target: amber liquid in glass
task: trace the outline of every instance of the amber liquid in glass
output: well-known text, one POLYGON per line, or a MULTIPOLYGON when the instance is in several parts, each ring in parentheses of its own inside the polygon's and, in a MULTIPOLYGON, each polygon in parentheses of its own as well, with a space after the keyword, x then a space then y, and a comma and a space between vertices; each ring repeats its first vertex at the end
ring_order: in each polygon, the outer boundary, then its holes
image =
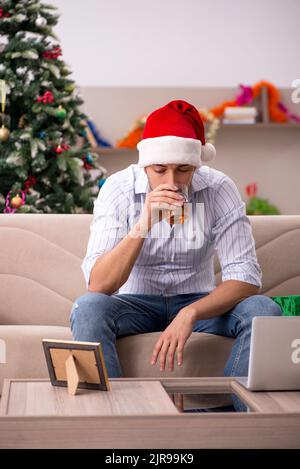
MULTIPOLYGON (((186 216, 185 209, 184 205, 183 205, 176 210, 176 221, 178 224, 182 224, 186 221, 188 217, 186 216), (179 210, 181 210, 181 214, 179 214, 179 210)), ((174 191, 177 193, 183 195, 184 199, 183 201, 184 203, 188 202, 188 189, 187 185, 181 185, 183 186, 178 186, 178 190, 174 191)), ((170 211, 170 215, 169 224, 171 225, 175 224, 175 214, 173 210, 170 211)))

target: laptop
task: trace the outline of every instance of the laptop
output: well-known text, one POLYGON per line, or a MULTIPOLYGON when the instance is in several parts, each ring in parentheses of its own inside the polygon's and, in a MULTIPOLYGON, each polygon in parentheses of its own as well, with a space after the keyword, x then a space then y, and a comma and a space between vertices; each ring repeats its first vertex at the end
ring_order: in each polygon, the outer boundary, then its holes
POLYGON ((250 355, 248 377, 243 377, 237 378, 237 381, 252 391, 257 391, 300 390, 300 316, 260 316, 253 318, 252 325, 252 331, 250 345, 250 355))

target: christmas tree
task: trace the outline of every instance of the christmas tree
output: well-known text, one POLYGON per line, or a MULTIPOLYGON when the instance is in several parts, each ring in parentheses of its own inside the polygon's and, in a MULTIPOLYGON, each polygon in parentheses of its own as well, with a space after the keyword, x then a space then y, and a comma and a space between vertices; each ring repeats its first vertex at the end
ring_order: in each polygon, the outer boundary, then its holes
POLYGON ((36 0, 0 0, 0 98, 1 108, 0 131, 0 213, 92 213, 93 203, 105 178, 106 170, 96 162, 97 156, 92 153, 86 135, 86 117, 80 108, 83 103, 74 83, 69 76, 71 72, 62 59, 62 52, 57 38, 53 31, 58 19, 56 7, 36 0))

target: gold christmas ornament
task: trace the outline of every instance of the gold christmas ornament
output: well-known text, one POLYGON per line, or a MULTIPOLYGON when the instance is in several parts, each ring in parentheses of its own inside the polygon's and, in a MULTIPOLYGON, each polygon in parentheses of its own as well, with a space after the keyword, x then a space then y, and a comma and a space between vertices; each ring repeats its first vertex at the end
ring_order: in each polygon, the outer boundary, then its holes
MULTIPOLYGON (((6 84, 4 80, 0 80, 1 101, 1 105, 2 121, 3 122, 4 122, 3 117, 5 112, 6 98, 6 84)), ((5 127, 3 123, 2 122, 2 127, 0 129, 0 141, 2 142, 6 142, 9 138, 10 133, 9 129, 5 127)))
POLYGON ((24 128, 25 126, 25 120, 24 115, 22 115, 19 120, 18 125, 19 128, 24 128))
POLYGON ((11 199, 11 206, 14 208, 18 209, 22 204, 22 199, 18 193, 16 196, 11 199))
POLYGON ((3 125, 2 126, 0 129, 0 140, 1 142, 5 142, 9 139, 10 133, 9 129, 7 128, 3 125))
POLYGON ((65 90, 69 92, 73 92, 74 91, 76 86, 75 83, 70 83, 72 84, 68 84, 65 88, 65 90))

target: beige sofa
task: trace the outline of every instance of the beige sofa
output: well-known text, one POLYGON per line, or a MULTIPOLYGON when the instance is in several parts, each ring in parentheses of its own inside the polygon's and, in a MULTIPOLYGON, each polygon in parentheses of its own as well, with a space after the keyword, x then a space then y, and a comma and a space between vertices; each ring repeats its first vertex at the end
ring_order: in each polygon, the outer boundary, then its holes
MULTIPOLYGON (((47 377, 47 371, 41 343, 41 338, 72 339, 69 327, 69 316, 73 300, 86 292, 82 271, 80 267, 87 245, 92 215, 71 215, 1 214, 0 219, 0 347, 0 393, 4 377, 47 377)), ((269 295, 300 294, 300 215, 294 216, 265 216, 249 217, 253 228, 259 262, 263 271, 263 293, 269 295)), ((184 366, 174 371, 172 376, 222 376, 224 366, 232 346, 233 339, 207 334, 192 334, 185 350, 184 366)), ((161 375, 157 367, 150 367, 149 360, 152 348, 160 333, 151 333, 119 339, 117 344, 124 375, 130 377, 134 376, 147 377, 161 375)), ((216 282, 220 282, 219 264, 216 259, 216 282)), ((170 372, 165 372, 163 376, 168 376, 170 372)))

